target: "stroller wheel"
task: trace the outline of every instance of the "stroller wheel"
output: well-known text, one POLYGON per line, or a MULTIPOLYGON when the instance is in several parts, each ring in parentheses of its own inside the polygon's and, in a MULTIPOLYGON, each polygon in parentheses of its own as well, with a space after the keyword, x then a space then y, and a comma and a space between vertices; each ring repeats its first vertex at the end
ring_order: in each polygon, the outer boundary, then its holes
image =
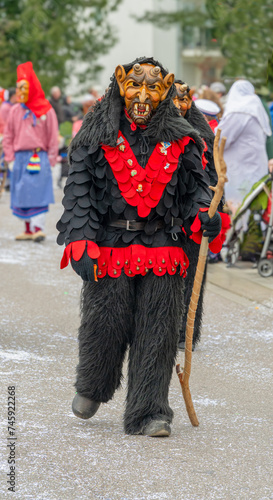
POLYGON ((272 274, 273 276, 273 259, 261 259, 258 264, 258 271, 261 276, 266 278, 271 276, 272 274))

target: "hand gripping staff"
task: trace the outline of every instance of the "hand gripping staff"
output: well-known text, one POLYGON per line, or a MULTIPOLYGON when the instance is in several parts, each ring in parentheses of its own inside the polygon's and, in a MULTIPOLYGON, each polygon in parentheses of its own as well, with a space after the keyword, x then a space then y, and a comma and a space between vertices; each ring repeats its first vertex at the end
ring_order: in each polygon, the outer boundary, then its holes
MULTIPOLYGON (((180 382, 188 416, 193 426, 198 426, 199 424, 194 408, 189 385, 189 381, 191 370, 192 348, 192 342, 195 318, 200 292, 207 257, 208 245, 208 237, 202 236, 197 266, 187 318, 185 348, 185 364, 183 369, 180 368, 180 364, 176 364, 176 371, 180 382)), ((208 213, 209 217, 212 218, 217 210, 219 204, 223 195, 225 182, 227 181, 226 172, 226 166, 223 155, 226 139, 227 138, 223 137, 219 146, 221 130, 218 128, 214 143, 213 155, 216 171, 218 175, 218 181, 216 187, 209 187, 215 192, 209 208, 208 213)))

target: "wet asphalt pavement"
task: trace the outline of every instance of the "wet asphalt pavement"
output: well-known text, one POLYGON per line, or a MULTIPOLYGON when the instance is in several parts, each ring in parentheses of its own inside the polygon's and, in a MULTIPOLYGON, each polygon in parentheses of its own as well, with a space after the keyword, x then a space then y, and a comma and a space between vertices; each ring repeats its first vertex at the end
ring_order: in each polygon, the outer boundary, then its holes
MULTIPOLYGON (((211 265, 205 301, 205 311, 201 343, 194 353, 190 384, 196 412, 200 423, 198 428, 192 428, 187 415, 177 376, 173 375, 170 391, 170 403, 175 413, 171 437, 158 439, 141 436, 128 436, 123 433, 122 419, 126 389, 126 366, 124 366, 124 383, 111 402, 101 406, 97 414, 89 421, 82 421, 72 415, 71 404, 74 394, 73 386, 77 361, 77 329, 79 325, 79 308, 80 280, 70 268, 60 271, 58 266, 63 250, 55 244, 56 235, 55 224, 62 212, 60 191, 56 190, 57 203, 52 207, 47 218, 47 240, 41 244, 14 241, 14 236, 21 232, 22 223, 10 214, 8 193, 4 193, 0 201, 0 304, 1 342, 0 346, 1 396, 1 464, 0 498, 47 500, 264 500, 273 499, 272 420, 273 413, 272 388, 273 278, 259 278, 257 271, 248 266, 240 266, 236 269, 229 270, 222 264, 211 265), (7 402, 9 386, 15 386, 16 408, 16 446, 15 493, 8 491, 9 453, 7 402)), ((179 354, 179 362, 183 365, 183 355, 179 354)))

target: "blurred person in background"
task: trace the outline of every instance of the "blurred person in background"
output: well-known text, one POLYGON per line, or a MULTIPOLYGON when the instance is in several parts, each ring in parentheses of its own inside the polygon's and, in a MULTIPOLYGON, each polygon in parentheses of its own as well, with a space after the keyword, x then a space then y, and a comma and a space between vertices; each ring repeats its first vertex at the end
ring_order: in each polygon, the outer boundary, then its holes
MULTIPOLYGON (((13 105, 17 102, 16 93, 16 87, 11 87, 6 92, 6 101, 5 99, 0 108, 0 133, 3 134, 5 126, 8 120, 9 114, 13 105)), ((0 155, 0 162, 1 170, 6 173, 5 177, 5 190, 8 191, 10 190, 10 172, 7 168, 7 166, 4 162, 4 156, 2 152, 0 155)))
POLYGON ((226 103, 227 97, 227 90, 225 85, 221 82, 215 81, 217 82, 213 82, 210 86, 210 90, 217 94, 218 97, 224 109, 226 103))
POLYGON ((81 100, 82 109, 82 113, 77 120, 73 123, 72 130, 72 137, 76 137, 75 136, 80 129, 83 121, 83 118, 87 113, 90 107, 94 105, 96 101, 95 100, 91 95, 92 94, 86 93, 81 100))
POLYGON ((70 122, 74 122, 78 119, 79 111, 79 110, 75 108, 75 106, 72 102, 71 96, 64 96, 63 98, 63 102, 62 106, 64 117, 64 122, 68 121, 70 122))
POLYGON ((221 100, 216 92, 215 92, 208 87, 206 86, 202 86, 198 91, 198 99, 205 99, 213 102, 218 106, 219 110, 217 117, 218 121, 222 117, 224 110, 221 100))
POLYGON ((100 97, 100 95, 98 91, 98 88, 95 86, 88 89, 88 93, 92 96, 93 101, 97 101, 100 97))
POLYGON ((35 73, 31 61, 17 66, 17 96, 18 104, 12 106, 4 133, 3 144, 5 159, 12 171, 11 178, 11 207, 13 214, 25 221, 25 230, 17 236, 15 240, 31 240, 36 242, 43 241, 45 237, 44 229, 45 223, 45 214, 48 210, 48 205, 54 202, 51 168, 56 162, 58 151, 58 124, 55 112, 46 98, 39 81, 35 73))
MULTIPOLYGON (((267 139, 272 133, 269 118, 260 99, 256 94, 253 86, 248 80, 238 80, 232 86, 229 92, 224 114, 219 124, 223 136, 227 138, 224 151, 224 157, 227 167, 227 175, 228 181, 225 186, 227 205, 233 216, 254 184, 268 174, 268 170, 272 170, 272 162, 268 158, 266 146, 267 139)), ((241 259, 255 262, 262 247, 263 238, 259 214, 247 211, 240 221, 243 237, 240 250, 241 259)))
MULTIPOLYGON (((256 93, 260 99, 265 110, 268 116, 271 129, 272 131, 272 119, 270 109, 267 102, 267 98, 269 97, 270 93, 270 92, 266 87, 262 86, 260 88, 256 89, 256 93)), ((269 171, 273 172, 273 136, 271 135, 272 136, 267 136, 266 145, 266 149, 269 162, 269 171)))
POLYGON ((52 86, 50 93, 51 97, 50 97, 49 101, 56 114, 58 122, 59 125, 65 121, 64 113, 62 105, 61 96, 61 91, 59 87, 58 86, 54 86, 53 88, 52 86))
POLYGON ((227 166, 227 173, 228 181, 225 188, 227 202, 233 215, 254 183, 263 177, 268 171, 269 164, 266 149, 266 140, 272 133, 268 117, 259 98, 256 94, 253 86, 248 80, 238 80, 232 86, 229 92, 226 106, 224 114, 219 124, 223 136, 227 138, 224 152, 224 156, 227 166))
POLYGON ((2 104, 0 108, 0 119, 4 124, 5 125, 8 119, 9 113, 11 109, 12 106, 17 102, 16 95, 16 87, 12 87, 7 90, 7 92, 8 98, 2 104))
MULTIPOLYGON (((7 90, 0 87, 0 112, 1 112, 2 107, 4 103, 8 98, 8 92, 7 90)), ((4 130, 5 123, 0 113, 0 134, 1 135, 2 135, 4 130)))
POLYGON ((215 130, 218 125, 219 121, 218 117, 220 112, 221 112, 220 107, 214 102, 210 100, 206 99, 197 99, 196 98, 195 103, 196 106, 203 115, 205 119, 209 125, 213 133, 215 133, 215 130))

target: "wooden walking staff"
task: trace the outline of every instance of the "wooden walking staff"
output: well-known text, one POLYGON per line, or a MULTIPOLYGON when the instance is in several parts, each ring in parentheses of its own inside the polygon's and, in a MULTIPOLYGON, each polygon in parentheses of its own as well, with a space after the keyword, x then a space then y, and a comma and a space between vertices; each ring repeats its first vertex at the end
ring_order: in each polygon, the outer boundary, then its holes
MULTIPOLYGON (((185 364, 182 372, 179 364, 176 365, 176 369, 182 389, 182 391, 188 415, 193 426, 198 426, 199 424, 194 408, 189 386, 189 381, 191 370, 192 348, 192 342, 195 318, 206 262, 208 249, 208 237, 202 236, 197 266, 187 318, 185 348, 185 364)), ((216 187, 209 187, 215 192, 208 212, 209 217, 212 218, 217 210, 219 204, 223 195, 224 185, 227 180, 226 173, 226 165, 223 156, 226 138, 222 138, 222 139, 219 147, 219 143, 221 131, 219 128, 215 137, 213 154, 216 171, 218 175, 218 181, 216 187)))

